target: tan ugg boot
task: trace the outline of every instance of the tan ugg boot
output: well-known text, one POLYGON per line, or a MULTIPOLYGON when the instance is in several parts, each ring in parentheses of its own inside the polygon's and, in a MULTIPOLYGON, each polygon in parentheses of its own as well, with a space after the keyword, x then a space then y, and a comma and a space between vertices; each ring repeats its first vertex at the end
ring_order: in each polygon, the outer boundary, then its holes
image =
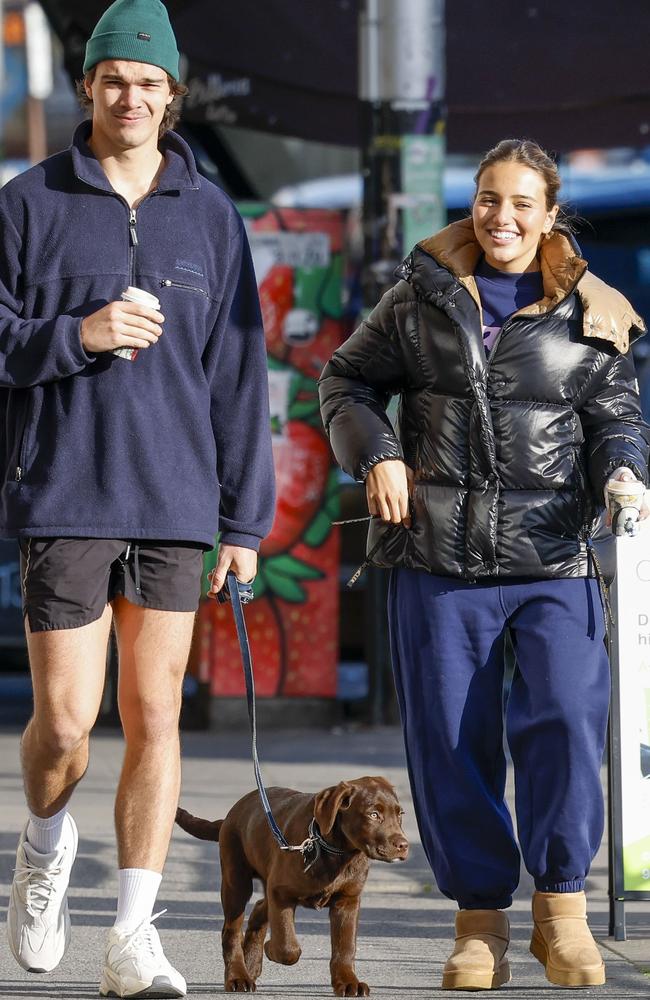
POLYGON ((545 968, 547 980, 556 985, 572 987, 601 985, 605 983, 605 966, 587 923, 586 914, 586 897, 584 892, 564 893, 553 893, 535 892, 532 903, 534 926, 530 947, 531 952, 545 968))
POLYGON ((511 980, 509 965, 505 956, 509 941, 509 921, 505 914, 500 910, 464 909, 457 912, 455 920, 456 939, 454 949, 443 970, 442 989, 476 990, 497 988, 511 980))

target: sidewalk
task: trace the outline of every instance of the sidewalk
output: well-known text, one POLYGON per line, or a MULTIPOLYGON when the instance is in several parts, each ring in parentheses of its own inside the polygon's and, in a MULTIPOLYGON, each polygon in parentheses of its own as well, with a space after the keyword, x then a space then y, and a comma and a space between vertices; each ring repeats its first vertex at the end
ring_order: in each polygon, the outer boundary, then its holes
MULTIPOLYGON (((413 848, 405 865, 373 863, 362 901, 356 973, 370 985, 373 997, 423 998, 453 995, 440 990, 441 968, 451 948, 455 905, 438 894, 417 836, 399 730, 391 729, 262 731, 259 746, 265 783, 314 791, 345 778, 381 773, 394 783, 406 811, 405 828, 413 848)), ((0 939, 0 996, 9 1000, 30 996, 46 998, 96 998, 104 937, 114 918, 115 872, 112 799, 123 754, 117 734, 102 732, 93 737, 91 764, 72 809, 80 830, 80 846, 71 886, 72 944, 59 969, 47 976, 31 976, 20 971, 10 955, 3 933, 0 939)), ((157 908, 168 910, 158 923, 167 956, 187 978, 190 999, 223 995, 223 970, 220 945, 221 911, 218 893, 218 845, 197 841, 179 830, 174 835, 157 908)), ((247 732, 184 734, 182 806, 205 818, 221 818, 236 799, 255 786, 247 732)), ((618 943, 606 937, 608 916, 606 848, 603 844, 589 882, 591 923, 607 963, 608 984, 598 989, 561 990, 562 998, 593 996, 622 1000, 650 996, 650 900, 627 905, 629 941, 618 943)), ((287 998, 333 996, 329 983, 329 929, 327 912, 297 911, 297 928, 304 955, 295 967, 284 967, 265 961, 257 995, 287 998)), ((25 818, 18 758, 18 731, 0 731, 0 800, 3 804, 0 837, 0 917, 4 923, 18 832, 25 818)), ((525 873, 510 915, 513 930, 510 957, 513 979, 498 995, 530 1000, 557 990, 546 981, 541 966, 529 955, 531 881, 525 873)))

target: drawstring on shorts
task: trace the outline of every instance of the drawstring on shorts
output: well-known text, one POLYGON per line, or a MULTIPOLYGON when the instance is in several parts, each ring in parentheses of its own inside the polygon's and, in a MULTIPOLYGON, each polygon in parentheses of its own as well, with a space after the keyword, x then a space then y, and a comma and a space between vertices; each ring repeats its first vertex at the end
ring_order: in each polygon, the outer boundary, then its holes
POLYGON ((128 542, 124 557, 124 566, 128 563, 132 551, 133 553, 133 559, 134 575, 135 589, 137 596, 142 596, 139 560, 139 552, 140 546, 136 543, 128 542))

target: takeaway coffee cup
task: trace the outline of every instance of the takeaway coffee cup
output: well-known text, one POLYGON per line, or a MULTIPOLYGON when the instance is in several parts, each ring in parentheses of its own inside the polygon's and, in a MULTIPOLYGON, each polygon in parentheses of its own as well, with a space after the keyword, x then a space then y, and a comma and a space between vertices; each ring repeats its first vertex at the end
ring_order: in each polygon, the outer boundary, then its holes
MULTIPOLYGON (((133 286, 129 286, 126 290, 121 293, 121 300, 128 302, 132 302, 147 306, 155 310, 160 310, 160 304, 158 298, 152 294, 133 286)), ((125 347, 114 349, 112 353, 127 360, 134 361, 140 349, 136 348, 125 347)))
POLYGON ((609 480, 606 485, 608 508, 612 521, 612 530, 615 535, 636 534, 636 527, 645 492, 644 484, 637 480, 626 481, 614 480, 609 480))

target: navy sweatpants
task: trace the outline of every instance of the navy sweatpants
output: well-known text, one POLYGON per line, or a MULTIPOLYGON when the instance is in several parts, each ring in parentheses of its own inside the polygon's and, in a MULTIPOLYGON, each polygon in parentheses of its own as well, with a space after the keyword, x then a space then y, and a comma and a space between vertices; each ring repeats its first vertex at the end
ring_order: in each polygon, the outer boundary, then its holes
POLYGON ((583 579, 511 580, 472 583, 407 569, 392 570, 389 591, 389 618, 393 667, 404 732, 409 773, 421 839, 440 890, 463 908, 507 908, 519 880, 520 856, 504 794, 506 773, 503 739, 502 695, 505 627, 510 627, 518 663, 505 714, 506 733, 515 771, 518 838, 524 862, 539 891, 568 892, 580 891, 602 837, 604 818, 600 771, 606 735, 610 681, 601 604, 596 581, 583 579))

